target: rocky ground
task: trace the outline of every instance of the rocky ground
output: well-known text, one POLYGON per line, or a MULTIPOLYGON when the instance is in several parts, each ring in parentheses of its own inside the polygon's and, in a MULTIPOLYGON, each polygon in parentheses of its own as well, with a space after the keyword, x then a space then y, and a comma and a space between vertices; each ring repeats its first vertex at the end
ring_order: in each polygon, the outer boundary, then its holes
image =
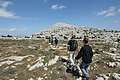
MULTIPOLYGON (((67 72, 66 71, 66 62, 64 62, 60 59, 67 59, 68 55, 67 54, 66 48, 67 40, 65 40, 59 41, 59 44, 57 48, 52 48, 54 47, 50 45, 47 40, 40 39, 38 40, 29 39, 27 40, 0 40, 0 80, 83 80, 80 78, 78 79, 74 74, 67 72)), ((91 40, 90 43, 91 47, 92 46, 94 53, 93 62, 90 67, 89 69, 92 80, 120 80, 120 43, 117 42, 110 44, 104 42, 91 40)), ((79 45, 79 49, 82 45, 82 42, 79 40, 78 39, 79 45)))

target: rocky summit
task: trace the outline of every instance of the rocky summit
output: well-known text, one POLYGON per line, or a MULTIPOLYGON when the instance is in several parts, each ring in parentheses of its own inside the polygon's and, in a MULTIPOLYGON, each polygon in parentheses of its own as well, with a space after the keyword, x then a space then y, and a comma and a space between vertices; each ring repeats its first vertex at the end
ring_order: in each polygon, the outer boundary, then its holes
MULTIPOLYGON (((89 43, 92 48, 94 53, 93 57, 93 61, 90 66, 89 68, 90 76, 90 80, 120 80, 120 31, 108 30, 101 30, 93 28, 83 27, 78 27, 63 23, 60 22, 55 24, 47 29, 40 32, 40 33, 32 35, 32 37, 31 38, 23 39, 0 39, 0 80, 83 80, 81 76, 81 71, 79 75, 78 70, 78 68, 80 64, 81 60, 81 59, 75 62, 76 66, 72 70, 68 70, 68 67, 69 69, 71 65, 67 65, 68 61, 67 46, 68 40, 73 34, 77 36, 76 40, 78 41, 78 45, 79 49, 83 46, 81 38, 82 39, 85 37, 89 37, 89 43), (52 37, 50 36, 54 36, 58 38, 58 43, 57 47, 54 47, 54 45, 49 43, 49 37, 52 37)), ((77 55, 77 51, 75 55, 77 55)))
POLYGON ((59 22, 55 24, 49 27, 49 28, 44 30, 37 34, 31 36, 35 38, 40 38, 42 37, 47 38, 52 35, 53 36, 58 37, 60 39, 64 39, 68 38, 68 39, 73 35, 77 35, 75 36, 79 39, 85 38, 83 37, 89 37, 89 39, 97 40, 101 40, 102 42, 102 40, 106 42, 113 42, 120 41, 120 31, 113 30, 101 29, 94 28, 82 26, 75 26, 61 22, 59 22))

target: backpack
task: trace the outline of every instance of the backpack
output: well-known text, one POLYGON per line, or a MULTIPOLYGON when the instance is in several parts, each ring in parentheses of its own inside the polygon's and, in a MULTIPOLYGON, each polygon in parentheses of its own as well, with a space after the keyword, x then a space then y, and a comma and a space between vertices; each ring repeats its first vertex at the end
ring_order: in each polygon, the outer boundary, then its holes
POLYGON ((78 45, 76 40, 71 40, 71 44, 70 47, 72 51, 75 51, 77 49, 78 45))

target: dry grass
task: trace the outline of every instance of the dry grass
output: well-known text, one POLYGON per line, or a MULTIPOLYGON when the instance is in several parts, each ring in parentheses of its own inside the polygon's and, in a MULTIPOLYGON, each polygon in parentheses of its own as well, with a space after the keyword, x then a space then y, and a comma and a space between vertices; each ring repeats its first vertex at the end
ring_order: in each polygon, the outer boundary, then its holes
MULTIPOLYGON (((43 69, 43 67, 35 69, 36 70, 30 71, 28 70, 27 65, 34 65, 36 60, 40 57, 43 56, 45 56, 44 62, 43 62, 44 64, 49 62, 51 59, 55 57, 55 55, 64 56, 62 55, 67 55, 67 49, 66 47, 67 41, 59 41, 59 47, 64 47, 61 49, 51 49, 50 45, 45 40, 41 39, 39 40, 0 40, 0 58, 0 62, 4 61, 2 60, 1 59, 11 56, 19 56, 34 55, 22 60, 22 61, 17 62, 10 65, 6 64, 0 66, 0 79, 4 79, 6 80, 14 78, 16 80, 27 80, 31 78, 35 79, 39 77, 41 77, 45 78, 44 74, 48 74, 45 76, 49 77, 45 80, 54 80, 58 78, 63 77, 62 75, 61 77, 62 72, 59 71, 59 68, 63 63, 59 61, 55 65, 49 66, 47 71, 43 69), (4 69, 9 66, 16 66, 16 72, 14 74, 10 74, 8 75, 3 72, 4 69), (14 65, 17 63, 23 63, 20 65, 14 65), (57 72, 60 72, 58 75, 57 72), (53 73, 50 72, 52 71, 53 73)), ((90 74, 94 76, 101 73, 110 73, 117 72, 120 70, 116 68, 110 68, 104 63, 102 62, 107 61, 111 58, 109 56, 103 55, 100 51, 100 55, 97 59, 93 60, 98 62, 96 62, 91 64, 90 73, 90 74), (94 70, 91 68, 94 67, 98 71, 94 72, 94 70)), ((109 45, 106 45, 108 44, 97 42, 96 44, 96 41, 90 41, 90 44, 94 50, 96 49, 100 49, 108 51, 109 49, 109 45)), ((82 45, 82 41, 78 41, 79 45, 79 49, 82 45)))

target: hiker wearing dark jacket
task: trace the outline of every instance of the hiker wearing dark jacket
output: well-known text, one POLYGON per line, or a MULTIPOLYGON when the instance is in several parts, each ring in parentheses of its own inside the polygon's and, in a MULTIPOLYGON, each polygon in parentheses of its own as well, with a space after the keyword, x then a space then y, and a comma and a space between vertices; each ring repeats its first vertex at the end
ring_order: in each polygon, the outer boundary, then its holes
POLYGON ((76 40, 75 39, 76 36, 74 34, 71 38, 71 40, 69 40, 68 45, 68 49, 69 59, 74 66, 74 57, 75 59, 74 55, 78 47, 78 44, 76 40))
POLYGON ((58 40, 55 36, 55 47, 56 49, 58 42, 58 40))
POLYGON ((83 77, 88 78, 90 77, 88 72, 88 68, 91 62, 92 62, 92 58, 93 54, 92 49, 88 44, 88 40, 86 37, 83 41, 84 47, 83 45, 79 52, 77 56, 74 58, 77 60, 81 58, 82 56, 82 61, 80 65, 80 68, 82 72, 83 76, 83 77))

